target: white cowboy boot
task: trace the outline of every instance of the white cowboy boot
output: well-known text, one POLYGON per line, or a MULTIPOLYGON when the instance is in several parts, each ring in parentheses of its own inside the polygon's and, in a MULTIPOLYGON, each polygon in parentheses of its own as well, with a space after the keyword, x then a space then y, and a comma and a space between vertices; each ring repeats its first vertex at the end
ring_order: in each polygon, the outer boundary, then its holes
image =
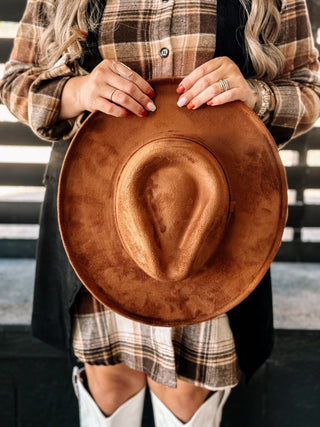
POLYGON ((154 416, 155 426, 158 427, 182 427, 180 426, 189 427, 219 427, 221 420, 223 407, 230 393, 231 388, 226 388, 213 394, 203 403, 190 420, 186 423, 181 422, 162 402, 151 390, 151 396, 154 416))
POLYGON ((80 369, 76 366, 73 370, 73 381, 74 389, 78 399, 79 405, 79 409, 80 427, 141 427, 142 416, 143 412, 145 394, 146 386, 135 395, 120 406, 111 416, 107 417, 103 414, 88 391, 85 387, 81 378, 81 374, 84 369, 80 369))

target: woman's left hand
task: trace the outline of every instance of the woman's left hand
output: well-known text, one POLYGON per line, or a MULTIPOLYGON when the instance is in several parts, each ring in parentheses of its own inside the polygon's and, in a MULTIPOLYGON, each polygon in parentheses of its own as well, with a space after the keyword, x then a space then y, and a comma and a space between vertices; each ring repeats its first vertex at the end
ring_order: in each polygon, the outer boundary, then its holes
POLYGON ((235 63, 229 57, 217 57, 199 66, 195 70, 182 80, 177 89, 177 93, 181 95, 178 101, 178 107, 187 106, 188 109, 196 109, 205 103, 215 106, 238 100, 243 101, 249 108, 253 109, 257 100, 257 95, 250 87, 248 83, 235 63))

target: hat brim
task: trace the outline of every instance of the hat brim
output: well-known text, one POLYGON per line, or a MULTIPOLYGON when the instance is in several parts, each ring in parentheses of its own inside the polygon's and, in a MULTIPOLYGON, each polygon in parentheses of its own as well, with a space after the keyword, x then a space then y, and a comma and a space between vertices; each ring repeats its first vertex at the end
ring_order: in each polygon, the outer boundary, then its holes
POLYGON ((253 112, 242 103, 237 102, 217 107, 205 107, 192 111, 177 107, 176 79, 164 79, 151 82, 157 94, 156 100, 157 110, 146 118, 132 116, 120 119, 97 112, 90 115, 73 140, 64 161, 60 178, 58 197, 58 213, 60 230, 65 249, 72 266, 82 282, 99 301, 119 314, 144 323, 163 326, 189 325, 210 319, 228 311, 245 299, 256 287, 268 269, 279 247, 287 215, 287 189, 285 172, 275 142, 266 128, 253 112), (121 243, 115 222, 115 188, 123 166, 134 152, 151 140, 185 136, 213 152, 225 171, 231 195, 232 214, 223 240, 212 257, 198 273, 181 281, 167 282, 154 279, 147 275, 129 256, 121 243))

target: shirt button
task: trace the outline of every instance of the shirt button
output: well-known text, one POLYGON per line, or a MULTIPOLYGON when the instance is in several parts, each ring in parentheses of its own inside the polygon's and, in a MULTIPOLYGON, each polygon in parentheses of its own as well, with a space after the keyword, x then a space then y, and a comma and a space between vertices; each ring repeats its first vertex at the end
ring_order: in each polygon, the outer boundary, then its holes
POLYGON ((162 48, 160 51, 160 56, 163 58, 167 58, 169 55, 169 49, 167 48, 162 48))

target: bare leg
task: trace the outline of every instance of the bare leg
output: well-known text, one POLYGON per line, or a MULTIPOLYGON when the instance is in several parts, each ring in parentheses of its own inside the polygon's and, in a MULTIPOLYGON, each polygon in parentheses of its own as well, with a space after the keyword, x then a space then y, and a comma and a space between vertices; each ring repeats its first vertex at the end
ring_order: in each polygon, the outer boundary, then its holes
POLYGON ((112 366, 90 365, 85 363, 85 369, 87 377, 89 390, 96 403, 105 416, 109 416, 125 402, 141 390, 146 385, 146 376, 144 373, 133 370, 123 364, 119 364, 112 366))
POLYGON ((208 390, 180 380, 177 380, 177 388, 168 387, 158 383, 149 378, 148 379, 148 384, 151 390, 164 404, 174 415, 184 423, 188 422, 206 399, 211 392, 208 390))

